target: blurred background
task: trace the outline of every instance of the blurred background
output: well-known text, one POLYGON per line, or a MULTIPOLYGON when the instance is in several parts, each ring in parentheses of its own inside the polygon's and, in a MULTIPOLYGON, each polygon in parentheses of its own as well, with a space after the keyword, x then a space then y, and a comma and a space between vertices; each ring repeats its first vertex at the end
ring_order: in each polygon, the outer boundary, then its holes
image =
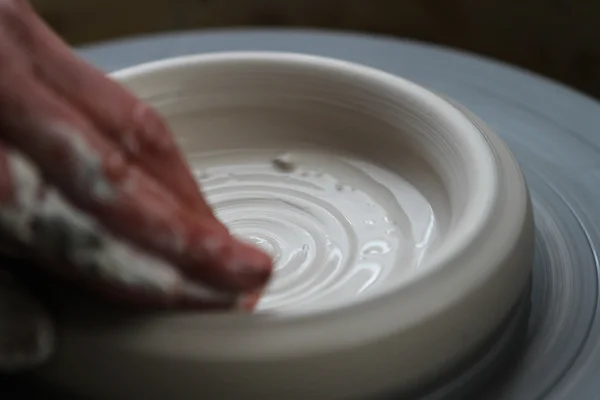
POLYGON ((593 0, 125 0, 31 0, 46 21, 70 43, 77 46, 121 37, 163 31, 234 27, 307 27, 369 32, 415 39, 460 48, 515 64, 563 82, 600 99, 600 2, 593 0))

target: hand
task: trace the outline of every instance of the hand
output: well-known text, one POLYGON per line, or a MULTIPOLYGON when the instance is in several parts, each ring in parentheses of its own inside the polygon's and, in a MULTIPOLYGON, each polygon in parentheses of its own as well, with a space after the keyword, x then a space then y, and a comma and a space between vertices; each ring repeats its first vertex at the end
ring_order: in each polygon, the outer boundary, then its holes
MULTIPOLYGON (((12 249, 19 248, 34 256, 40 265, 68 279, 75 280, 106 296, 137 304, 158 307, 228 308, 240 306, 251 307, 257 293, 266 285, 272 270, 271 258, 259 250, 235 239, 217 219, 201 194, 167 127, 157 113, 143 104, 123 88, 77 57, 41 20, 25 0, 0 0, 0 234, 12 249)), ((0 370, 2 365, 2 329, 0 329, 0 370)), ((8 324, 0 319, 0 326, 8 324)))

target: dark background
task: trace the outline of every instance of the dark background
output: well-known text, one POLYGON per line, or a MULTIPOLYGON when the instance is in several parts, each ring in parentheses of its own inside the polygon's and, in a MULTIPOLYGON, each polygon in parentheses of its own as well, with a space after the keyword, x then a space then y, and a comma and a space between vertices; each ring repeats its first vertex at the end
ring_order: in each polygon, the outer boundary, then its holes
POLYGON ((221 27, 259 26, 314 27, 373 32, 405 37, 457 47, 515 64, 563 82, 600 99, 600 2, 593 0, 313 0, 31 0, 47 21, 72 44, 77 45, 123 36, 161 31, 221 27))

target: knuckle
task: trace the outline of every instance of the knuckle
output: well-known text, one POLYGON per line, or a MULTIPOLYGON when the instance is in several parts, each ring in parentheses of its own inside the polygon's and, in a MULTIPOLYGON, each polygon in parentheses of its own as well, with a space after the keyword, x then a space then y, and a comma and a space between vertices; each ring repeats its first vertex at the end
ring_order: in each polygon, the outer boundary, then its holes
POLYGON ((3 19, 11 21, 18 20, 22 20, 22 13, 23 7, 25 3, 25 0, 0 0, 0 15, 3 19))
POLYGON ((166 125, 159 113, 152 108, 142 103, 138 103, 134 108, 130 117, 130 124, 131 128, 126 130, 123 138, 126 142, 125 145, 131 151, 134 146, 131 139, 137 139, 145 149, 154 152, 168 152, 174 149, 175 145, 170 135, 166 125))

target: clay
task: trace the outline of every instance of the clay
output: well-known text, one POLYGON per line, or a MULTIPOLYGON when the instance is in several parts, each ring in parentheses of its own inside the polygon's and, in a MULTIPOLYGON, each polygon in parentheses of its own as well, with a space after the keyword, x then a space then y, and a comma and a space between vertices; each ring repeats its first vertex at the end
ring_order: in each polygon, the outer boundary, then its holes
POLYGON ((273 149, 209 153, 203 150, 200 141, 197 147, 187 146, 187 154, 193 159, 191 169, 205 172, 209 176, 200 181, 204 192, 219 218, 239 237, 260 247, 275 259, 276 276, 258 306, 258 310, 285 313, 337 307, 361 300, 408 279, 419 269, 422 260, 438 234, 436 220, 431 204, 412 184, 396 174, 351 155, 315 149, 285 153, 285 157, 276 155, 282 150, 273 149), (274 159, 285 166, 272 168, 274 159), (315 165, 319 166, 324 172, 313 170, 315 165))
POLYGON ((369 398, 395 390, 408 390, 459 364, 498 328, 521 298, 529 282, 533 253, 533 226, 530 201, 521 173, 510 152, 491 129, 443 99, 413 83, 367 67, 330 59, 285 53, 236 53, 193 56, 157 62, 118 72, 115 76, 166 118, 210 202, 235 235, 270 252, 276 260, 273 280, 254 315, 171 316, 146 319, 123 326, 111 325, 110 314, 96 322, 99 332, 80 322, 89 312, 72 304, 66 316, 65 335, 56 362, 41 375, 79 392, 107 398, 186 398, 190 392, 227 400, 244 397, 330 400, 352 398, 369 398), (275 168, 272 161, 287 152, 295 167, 289 172, 275 168), (119 379, 126 384, 115 387, 105 383, 119 379), (112 361, 98 366, 99 354, 112 361))

